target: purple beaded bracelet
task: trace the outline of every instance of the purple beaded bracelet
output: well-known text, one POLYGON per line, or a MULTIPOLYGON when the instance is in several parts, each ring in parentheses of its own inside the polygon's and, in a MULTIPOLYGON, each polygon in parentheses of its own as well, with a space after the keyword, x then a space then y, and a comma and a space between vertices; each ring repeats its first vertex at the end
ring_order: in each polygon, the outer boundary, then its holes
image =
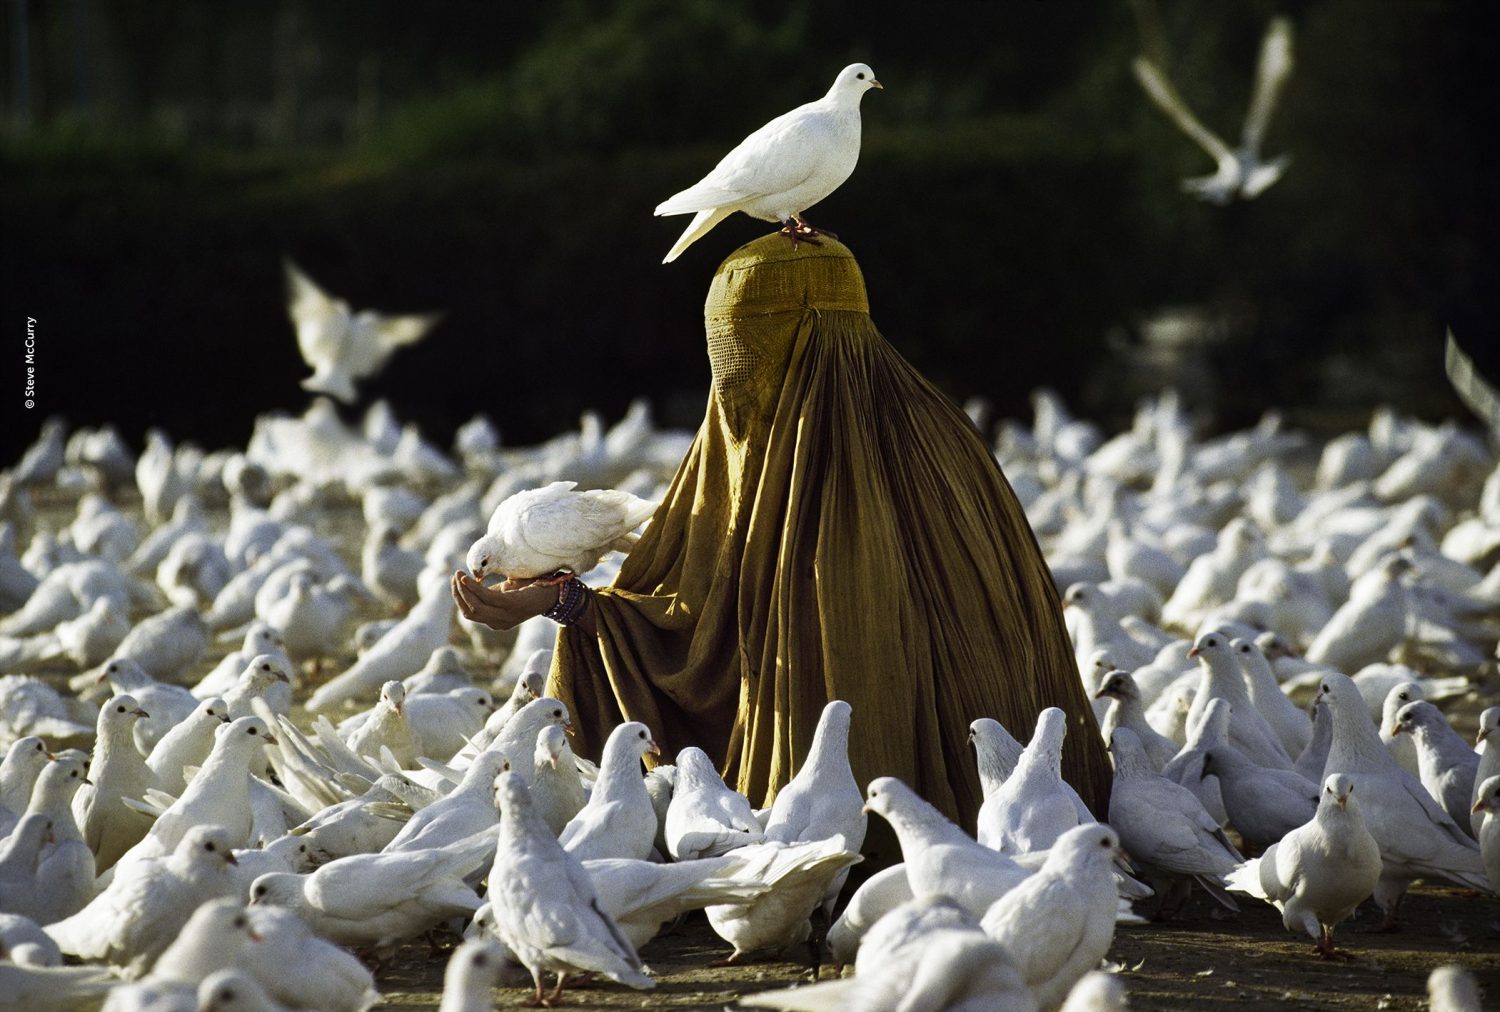
POLYGON ((579 619, 587 607, 588 587, 575 576, 560 585, 557 602, 544 613, 545 617, 563 626, 571 625, 579 619))

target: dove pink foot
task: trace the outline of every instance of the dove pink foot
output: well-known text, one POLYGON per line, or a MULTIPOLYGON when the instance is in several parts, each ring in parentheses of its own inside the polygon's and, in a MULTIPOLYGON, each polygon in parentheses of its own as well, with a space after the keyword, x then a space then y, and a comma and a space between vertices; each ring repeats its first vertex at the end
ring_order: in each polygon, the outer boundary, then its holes
POLYGON ((794 250, 798 244, 803 242, 813 245, 822 245, 815 237, 823 234, 834 239, 838 238, 836 234, 825 230, 820 230, 813 226, 800 216, 794 214, 789 221, 784 223, 780 234, 790 237, 794 250))

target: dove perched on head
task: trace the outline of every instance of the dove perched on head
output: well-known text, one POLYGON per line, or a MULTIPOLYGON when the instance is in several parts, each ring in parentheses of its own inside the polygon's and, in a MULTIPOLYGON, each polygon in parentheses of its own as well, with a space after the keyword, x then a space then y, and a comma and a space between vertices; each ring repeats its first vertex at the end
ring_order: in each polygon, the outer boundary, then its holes
POLYGON ((644 973, 640 957, 609 916, 600 909, 592 881, 577 858, 565 851, 533 808, 525 784, 513 773, 504 773, 497 782, 502 814, 496 862, 508 872, 490 883, 492 908, 499 937, 532 973, 538 1002, 543 998, 543 974, 557 972, 557 986, 550 999, 557 1000, 568 974, 594 972, 637 989, 652 989, 656 982, 644 973))
POLYGON ((1327 671, 1321 680, 1318 698, 1328 705, 1333 721, 1333 740, 1325 767, 1326 774, 1344 773, 1358 790, 1367 827, 1380 846, 1382 872, 1374 896, 1388 926, 1395 923, 1398 905, 1412 880, 1434 874, 1473 888, 1486 888, 1478 845, 1445 812, 1418 780, 1401 768, 1387 751, 1370 717, 1359 689, 1347 675, 1327 671))
POLYGON ((606 489, 576 491, 576 482, 558 481, 542 487, 518 492, 499 504, 490 518, 486 533, 469 548, 465 563, 477 581, 498 574, 512 584, 544 577, 555 583, 557 574, 581 575, 594 568, 609 551, 629 552, 638 538, 631 532, 654 514, 658 505, 625 492, 606 489))
POLYGON ((1000 943, 1011 956, 1041 1007, 1058 1005, 1081 976, 1098 965, 1112 944, 1119 899, 1114 877, 1115 859, 1124 857, 1116 832, 1106 825, 1075 826, 1056 840, 1040 870, 990 906, 980 924, 985 933, 1000 943), (1037 918, 1037 911, 1046 911, 1046 918, 1037 918))
POLYGON ((806 209, 828 196, 850 176, 858 159, 861 139, 860 103, 867 90, 882 87, 869 66, 859 63, 843 68, 823 98, 801 106, 770 121, 735 147, 697 184, 668 198, 655 208, 655 216, 694 213, 694 217, 662 262, 671 262, 718 223, 737 210, 764 221, 778 221, 792 238, 810 238, 818 233, 801 218, 806 209))
POLYGON ((580 860, 614 857, 645 859, 650 855, 657 828, 656 814, 642 776, 640 762, 645 753, 660 754, 660 749, 645 724, 628 721, 615 728, 605 743, 599 774, 587 803, 567 825, 558 839, 567 852, 580 860))
POLYGON ((348 404, 357 400, 354 382, 377 374, 398 348, 418 342, 438 320, 438 314, 385 316, 370 310, 353 312, 346 301, 328 295, 289 259, 284 261, 288 290, 288 313, 296 329, 299 352, 315 373, 300 384, 305 390, 329 394, 348 404))

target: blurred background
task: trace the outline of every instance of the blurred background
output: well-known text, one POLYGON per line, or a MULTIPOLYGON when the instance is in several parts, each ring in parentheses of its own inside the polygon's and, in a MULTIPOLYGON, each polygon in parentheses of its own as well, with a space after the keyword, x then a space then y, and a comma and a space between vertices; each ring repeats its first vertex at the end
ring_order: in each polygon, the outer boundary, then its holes
POLYGON ((1051 385, 1080 413, 1120 425, 1139 395, 1173 383, 1211 429, 1244 425, 1270 407, 1311 428, 1359 426, 1378 402, 1430 418, 1465 415, 1442 375, 1443 332, 1449 324, 1486 373, 1500 377, 1497 129, 1500 107, 1491 3, 1432 0, 1130 0, 1030 3, 857 3, 574 0, 398 3, 385 0, 2 0, 5 62, 0 209, 5 331, 0 366, 3 460, 11 462, 49 414, 80 424, 116 423, 134 446, 149 425, 212 449, 246 442, 256 413, 304 409, 303 366, 285 310, 283 255, 358 308, 446 312, 440 326, 363 387, 360 407, 381 396, 442 445, 474 413, 487 413, 509 443, 533 442, 572 426, 585 408, 615 420, 635 395, 652 396, 660 424, 696 426, 709 385, 700 308, 718 261, 768 227, 738 214, 666 267, 659 262, 687 219, 651 217, 656 203, 701 178, 730 147, 773 116, 820 96, 847 62, 870 62, 886 89, 864 97, 864 146, 854 177, 808 215, 850 244, 865 270, 875 322, 904 355, 959 402, 982 395, 1002 414, 1029 416, 1028 391, 1051 385), (1203 122, 1235 144, 1246 113, 1263 31, 1276 14, 1292 19, 1296 65, 1266 136, 1266 155, 1292 154, 1288 174, 1256 200, 1215 207, 1181 192, 1181 178, 1211 173, 1213 163, 1148 100, 1129 70, 1138 53, 1156 59, 1203 122), (36 318, 37 406, 22 408, 24 318, 36 318))

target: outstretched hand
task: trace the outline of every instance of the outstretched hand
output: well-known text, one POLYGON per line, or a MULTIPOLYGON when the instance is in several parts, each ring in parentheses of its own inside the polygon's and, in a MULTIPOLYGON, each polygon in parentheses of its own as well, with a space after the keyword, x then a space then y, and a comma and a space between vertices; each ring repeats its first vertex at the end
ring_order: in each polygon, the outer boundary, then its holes
POLYGON ((511 590, 485 587, 465 571, 455 571, 451 581, 452 595, 463 617, 497 630, 508 630, 528 619, 545 613, 558 601, 558 586, 533 583, 511 590))

